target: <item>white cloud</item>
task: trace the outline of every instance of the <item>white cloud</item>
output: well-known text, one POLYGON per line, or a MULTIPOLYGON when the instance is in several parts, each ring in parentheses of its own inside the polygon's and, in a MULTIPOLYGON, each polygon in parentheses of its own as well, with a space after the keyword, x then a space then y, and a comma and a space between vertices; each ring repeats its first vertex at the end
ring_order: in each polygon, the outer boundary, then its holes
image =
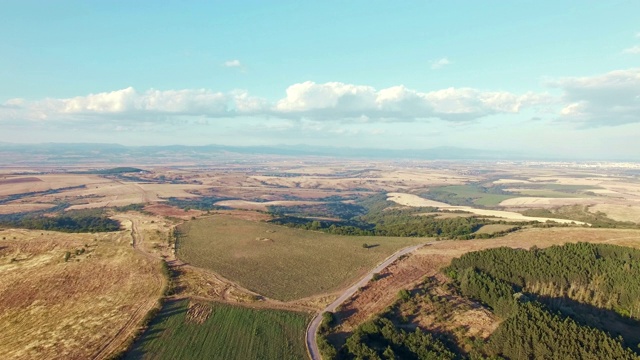
POLYGON ((450 88, 428 92, 420 92, 400 85, 378 90, 370 86, 330 82, 322 84, 308 81, 288 86, 285 97, 275 102, 270 102, 263 98, 252 96, 246 91, 238 90, 227 93, 216 92, 208 89, 159 90, 153 89, 141 93, 131 87, 119 90, 92 94, 65 99, 48 99, 32 102, 22 100, 8 101, 1 109, 0 120, 17 119, 60 121, 95 120, 104 121, 118 120, 139 121, 184 120, 188 117, 229 118, 242 116, 289 120, 332 121, 359 123, 409 121, 424 119, 439 119, 449 121, 469 121, 493 114, 518 113, 523 108, 550 102, 550 97, 543 94, 529 94, 519 95, 506 92, 485 91, 469 88, 450 88))
POLYGON ((75 97, 70 99, 49 100, 39 103, 36 107, 52 110, 64 114, 123 114, 146 113, 162 113, 190 115, 223 115, 227 112, 228 96, 222 93, 204 89, 169 90, 163 91, 151 89, 143 93, 139 93, 131 87, 120 90, 75 97))
POLYGON ((409 89, 403 86, 396 86, 379 90, 370 87, 333 82, 322 84, 310 82, 291 85, 287 90, 287 96, 276 104, 275 111, 281 114, 287 114, 319 119, 367 119, 408 121, 417 119, 436 118, 453 121, 470 120, 497 113, 517 113, 523 107, 550 102, 550 97, 546 95, 534 94, 517 95, 506 92, 490 92, 469 88, 451 88, 424 93, 409 89))
POLYGON ((452 63, 447 57, 445 57, 437 60, 431 61, 431 69, 435 70, 438 69, 439 69, 452 63))
POLYGON ((623 53, 626 54, 640 54, 640 45, 637 45, 623 50, 623 53))
POLYGON ((223 65, 223 66, 228 67, 241 67, 242 65, 240 61, 236 59, 232 59, 234 60, 229 60, 224 62, 223 65))
POLYGON ((566 78, 550 83, 551 86, 558 87, 564 91, 562 99, 565 104, 560 111, 561 119, 580 122, 587 126, 609 126, 640 122, 640 68, 624 70, 617 70, 599 76, 566 78))
POLYGON ((7 100, 4 104, 0 105, 3 107, 10 108, 19 108, 26 104, 26 100, 21 98, 14 98, 7 100))
POLYGON ((231 93, 235 110, 239 113, 248 114, 258 114, 268 112, 270 106, 267 100, 262 98, 251 96, 247 91, 243 90, 236 90, 231 93))
POLYGON ((286 97, 277 102, 275 108, 276 112, 286 113, 324 111, 338 111, 346 115, 350 113, 361 113, 375 106, 375 89, 371 87, 347 84, 336 82, 331 82, 323 84, 317 84, 310 81, 289 86, 286 91, 286 97))

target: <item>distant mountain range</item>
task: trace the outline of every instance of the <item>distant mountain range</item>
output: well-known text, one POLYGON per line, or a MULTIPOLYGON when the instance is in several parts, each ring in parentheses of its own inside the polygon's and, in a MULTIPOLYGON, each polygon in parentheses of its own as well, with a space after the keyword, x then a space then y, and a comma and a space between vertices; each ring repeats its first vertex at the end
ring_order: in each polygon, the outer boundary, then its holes
MULTIPOLYGON (((146 163, 152 163, 155 159, 160 162, 170 160, 195 161, 214 160, 247 155, 270 155, 274 156, 352 158, 391 160, 547 160, 606 160, 604 159, 569 159, 558 156, 539 156, 520 153, 451 147, 436 147, 428 149, 410 150, 312 146, 296 145, 262 146, 237 146, 215 145, 194 146, 180 145, 156 146, 127 146, 116 144, 90 143, 54 143, 24 144, 0 143, 1 165, 11 165, 6 162, 31 163, 51 163, 55 164, 74 163, 84 163, 95 161, 113 163, 125 161, 130 162, 136 160, 146 163)), ((608 159, 612 160, 625 160, 623 159, 608 159)))

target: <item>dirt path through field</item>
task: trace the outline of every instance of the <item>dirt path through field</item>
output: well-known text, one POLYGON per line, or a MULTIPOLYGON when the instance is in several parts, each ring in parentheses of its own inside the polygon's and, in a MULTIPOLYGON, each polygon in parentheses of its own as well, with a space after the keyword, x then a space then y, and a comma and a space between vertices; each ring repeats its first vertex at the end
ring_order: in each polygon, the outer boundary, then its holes
MULTIPOLYGON (((156 273, 153 279, 156 286, 153 287, 153 291, 149 293, 148 300, 140 304, 132 314, 129 319, 107 343, 91 357, 95 360, 108 358, 122 350, 129 339, 133 338, 137 332, 143 320, 146 316, 158 303, 154 296, 158 291, 156 289, 163 288, 165 280, 161 274, 156 273)), ((135 219, 130 219, 131 223, 131 229, 132 245, 135 251, 153 261, 159 262, 159 259, 143 250, 140 245, 144 240, 144 235, 139 229, 139 220, 135 219)))
POLYGON ((390 266, 385 271, 381 280, 372 283, 353 297, 343 305, 341 312, 348 315, 341 319, 340 331, 347 333, 351 331, 364 321, 374 314, 378 313, 395 300, 398 290, 405 288, 410 289, 427 276, 439 276, 441 268, 449 264, 452 259, 469 252, 504 246, 514 248, 522 248, 527 249, 534 245, 540 248, 576 242, 605 243, 640 248, 640 230, 612 229, 570 228, 531 229, 515 232, 503 237, 491 239, 481 239, 461 241, 457 240, 451 240, 439 241, 413 252, 411 256, 390 266))
POLYGON ((369 272, 357 282, 347 289, 335 300, 321 311, 317 313, 308 326, 306 334, 306 344, 309 355, 312 360, 322 360, 317 344, 317 332, 322 320, 322 314, 325 312, 333 312, 344 302, 348 299, 362 287, 366 285, 372 278, 374 273, 378 273, 402 256, 410 253, 428 244, 421 244, 405 248, 398 251, 386 259, 369 272))

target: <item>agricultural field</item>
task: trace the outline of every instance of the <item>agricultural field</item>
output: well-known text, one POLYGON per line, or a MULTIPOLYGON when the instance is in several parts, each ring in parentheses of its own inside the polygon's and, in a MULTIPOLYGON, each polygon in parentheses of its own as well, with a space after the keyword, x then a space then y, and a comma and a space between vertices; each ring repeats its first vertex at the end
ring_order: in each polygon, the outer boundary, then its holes
POLYGON ((388 200, 395 202, 400 205, 412 207, 426 207, 424 206, 436 207, 441 210, 454 211, 459 211, 476 214, 482 216, 492 217, 509 220, 522 221, 534 221, 541 222, 552 221, 560 223, 584 225, 586 222, 572 218, 564 218, 561 216, 556 216, 555 213, 545 212, 525 213, 525 214, 509 211, 476 208, 469 206, 456 206, 425 199, 417 195, 400 193, 388 193, 388 200))
POLYGON ((5 229, 0 231, 0 316, 0 354, 7 359, 71 359, 105 358, 125 348, 148 311, 155 307, 162 293, 165 281, 161 274, 159 262, 148 258, 132 249, 130 236, 126 232, 70 234, 55 232, 5 229))
POLYGON ((183 300, 168 302, 160 313, 151 323, 148 329, 124 359, 218 359, 222 360, 267 359, 297 360, 307 358, 304 340, 305 329, 310 318, 308 314, 266 309, 254 309, 218 303, 196 302, 183 300))
POLYGON ((597 204, 588 208, 588 212, 596 213, 601 212, 605 214, 610 218, 616 221, 627 222, 632 222, 640 225, 640 206, 625 205, 603 204, 597 204))
POLYGON ((466 205, 473 206, 473 205, 490 207, 499 205, 503 201, 515 197, 512 195, 499 192, 491 192, 477 185, 467 184, 469 185, 459 185, 436 187, 430 189, 428 193, 422 194, 426 197, 433 200, 445 202, 451 205, 466 205))
POLYGON ((479 234, 492 234, 503 231, 507 231, 514 228, 514 226, 506 224, 488 224, 483 226, 474 233, 479 234))
POLYGON ((225 216, 218 215, 190 221, 179 227, 180 236, 177 245, 177 254, 179 258, 194 266, 210 269, 228 279, 236 282, 254 292, 279 300, 293 300, 324 293, 336 291, 357 279, 382 260, 400 248, 430 241, 424 238, 369 237, 331 235, 320 232, 289 228, 272 224, 244 220, 225 216))

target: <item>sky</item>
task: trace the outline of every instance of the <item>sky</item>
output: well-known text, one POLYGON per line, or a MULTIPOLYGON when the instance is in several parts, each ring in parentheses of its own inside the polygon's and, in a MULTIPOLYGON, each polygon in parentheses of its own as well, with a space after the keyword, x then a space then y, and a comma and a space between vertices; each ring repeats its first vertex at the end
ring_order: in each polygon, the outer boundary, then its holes
POLYGON ((640 149, 640 1, 629 1, 370 1, 146 1, 64 1, 3 0, 0 4, 0 142, 29 143, 52 142, 116 143, 127 145, 300 145, 403 149, 426 149, 443 146, 581 158, 634 158, 640 149))

